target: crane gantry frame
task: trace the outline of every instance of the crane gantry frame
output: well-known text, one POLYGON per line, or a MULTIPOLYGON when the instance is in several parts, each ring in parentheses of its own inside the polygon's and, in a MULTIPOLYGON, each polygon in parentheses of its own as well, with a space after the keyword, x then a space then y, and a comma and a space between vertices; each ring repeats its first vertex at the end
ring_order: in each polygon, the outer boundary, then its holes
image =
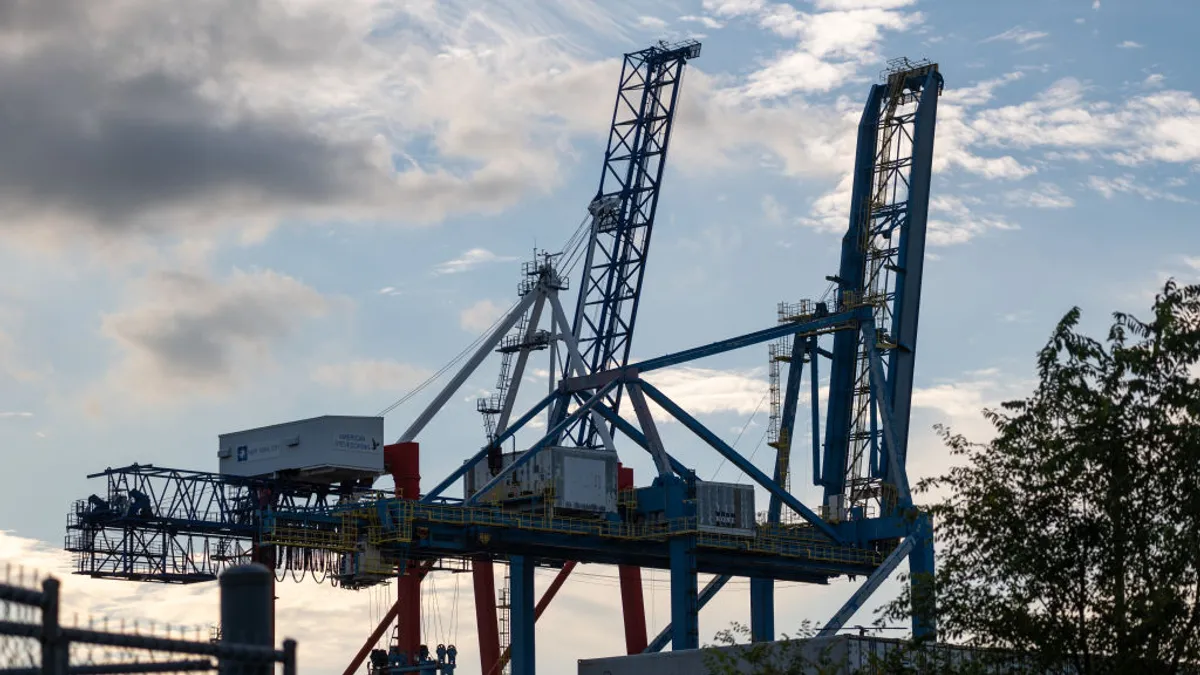
MULTIPOLYGON (((669 107, 632 123, 662 131, 662 151, 654 172, 646 173, 631 161, 628 176, 653 176, 653 200, 624 188, 593 201, 592 238, 612 235, 609 261, 597 266, 589 248, 584 285, 605 290, 598 321, 571 320, 557 295, 566 285, 549 257, 535 267, 521 299, 389 451, 419 453, 415 439, 451 396, 523 318, 549 310, 551 340, 564 346, 558 385, 533 408, 495 428, 489 443, 427 493, 386 496, 354 486, 336 488, 272 479, 245 479, 137 465, 105 471, 109 498, 77 505, 69 519, 67 548, 76 553, 79 574, 183 583, 213 579, 222 559, 247 552, 223 550, 223 543, 252 541, 274 566, 318 571, 367 542, 395 574, 416 580, 452 561, 507 560, 511 566, 512 673, 534 673, 534 567, 591 562, 670 570, 671 622, 644 650, 698 648, 698 612, 732 576, 751 576, 752 633, 756 641, 774 638, 773 580, 824 583, 840 575, 865 576, 866 581, 822 631, 837 631, 904 559, 909 558, 915 592, 928 593, 933 567, 932 522, 913 506, 906 473, 907 439, 936 112, 943 81, 935 64, 894 62, 884 83, 873 86, 860 124, 850 219, 832 301, 803 304, 804 312, 785 312, 776 326, 629 365, 628 349, 682 63, 698 54, 699 44, 673 47, 678 69, 659 80, 670 85, 669 107), (767 475, 641 375, 648 372, 779 339, 789 340, 790 358, 773 475, 767 475), (614 434, 649 452, 658 475, 610 519, 571 519, 551 513, 512 512, 480 501, 483 494, 562 439, 615 450, 614 434), (694 496, 699 478, 664 446, 649 411, 652 401, 771 494, 768 518, 750 538, 719 535, 697 529, 694 496), (813 395, 814 482, 824 487, 826 502, 814 511, 785 489, 804 359, 814 372, 821 357, 829 359, 831 379, 823 450, 818 442, 819 400, 813 395), (455 502, 443 493, 545 410, 551 413, 547 430, 471 497, 455 502), (620 228, 638 222, 628 205, 649 206, 640 241, 620 228), (622 397, 632 405, 637 425, 620 414, 622 397), (697 573, 717 575, 704 590, 697 588, 697 573), (112 509, 113 497, 123 496, 132 508, 112 509), (592 341, 579 340, 581 324, 594 331, 592 341), (782 523, 784 506, 800 520, 782 523), (825 335, 833 339, 832 351, 819 346, 825 335), (613 221, 614 195, 623 205, 613 221)), ((917 615, 913 633, 925 637, 936 629, 929 617, 917 615)))

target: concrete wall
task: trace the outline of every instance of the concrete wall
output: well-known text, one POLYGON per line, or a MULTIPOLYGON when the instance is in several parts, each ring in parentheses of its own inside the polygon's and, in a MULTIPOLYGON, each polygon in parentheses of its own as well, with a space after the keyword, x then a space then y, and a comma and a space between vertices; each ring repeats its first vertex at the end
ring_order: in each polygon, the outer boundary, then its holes
POLYGON ((799 660, 811 664, 804 672, 808 675, 848 675, 849 642, 854 638, 848 635, 828 638, 789 642, 778 642, 756 645, 740 645, 703 650, 692 650, 579 660, 577 675, 714 675, 706 664, 705 652, 709 651, 718 652, 740 662, 740 672, 749 673, 754 672, 745 658, 746 650, 766 650, 759 653, 771 663, 781 665, 799 660))

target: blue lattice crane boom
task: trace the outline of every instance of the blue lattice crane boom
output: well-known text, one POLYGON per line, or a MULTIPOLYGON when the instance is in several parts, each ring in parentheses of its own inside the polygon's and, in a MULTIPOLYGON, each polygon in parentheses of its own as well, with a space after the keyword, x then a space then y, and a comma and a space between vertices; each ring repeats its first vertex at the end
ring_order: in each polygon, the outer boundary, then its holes
MULTIPOLYGON (((625 55, 598 191, 589 208, 592 218, 591 232, 584 260, 583 279, 579 289, 572 330, 588 374, 624 366, 628 361, 663 175, 681 82, 687 61, 700 55, 700 43, 691 40, 676 44, 661 44, 625 55)), ((580 447, 598 447, 597 432, 592 418, 585 417, 567 434, 580 447)), ((611 401, 615 406, 619 401, 619 390, 611 401)))

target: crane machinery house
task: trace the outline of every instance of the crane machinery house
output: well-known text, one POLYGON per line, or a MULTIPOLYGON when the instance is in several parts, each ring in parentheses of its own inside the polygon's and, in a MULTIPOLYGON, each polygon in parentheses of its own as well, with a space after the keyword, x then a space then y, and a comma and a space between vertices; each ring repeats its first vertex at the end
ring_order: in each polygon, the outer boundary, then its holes
POLYGON ((374 479, 384 472, 383 449, 383 417, 335 416, 323 416, 219 435, 219 474, 243 477, 288 477, 315 483, 329 483, 374 479))

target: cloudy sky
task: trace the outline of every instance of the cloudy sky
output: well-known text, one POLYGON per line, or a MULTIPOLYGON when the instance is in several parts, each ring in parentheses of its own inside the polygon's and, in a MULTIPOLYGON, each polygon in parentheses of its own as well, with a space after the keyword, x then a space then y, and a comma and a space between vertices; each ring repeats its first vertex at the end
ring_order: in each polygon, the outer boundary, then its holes
MULTIPOLYGON (((8 488, 0 493, 0 550, 6 559, 55 571, 68 503, 93 491, 85 473, 135 462, 215 471, 217 433, 323 414, 376 414, 451 359, 514 301, 520 263, 537 247, 556 249, 573 233, 593 196, 622 53, 664 39, 700 38, 704 55, 688 66, 633 351, 645 357, 770 325, 777 301, 819 296, 833 270, 846 215, 855 118, 887 58, 905 56, 937 60, 947 81, 939 120, 910 461, 915 480, 946 465, 929 427, 940 421, 981 438, 980 408, 1027 390, 1035 352, 1063 312, 1078 304, 1095 330, 1113 309, 1143 310, 1164 278, 1200 279, 1200 234, 1192 217, 1200 191, 1200 77, 1189 66, 1200 7, 1176 0, 1070 0, 969 3, 952 0, 715 0, 486 3, 467 0, 208 0, 184 3, 0 0, 0 430, 8 488)), ((766 349, 750 349, 651 378, 717 430, 766 467, 766 349)), ((338 673, 381 610, 384 597, 305 584, 282 586, 280 631, 299 638, 307 672, 338 673)), ((617 654, 615 570, 591 565, 563 592, 538 635, 543 672, 571 672, 576 658, 617 654)), ((69 578, 78 611, 200 624, 215 616, 214 587, 167 589, 69 578)), ((477 448, 483 435, 473 399, 493 385, 496 364, 488 362, 421 437, 427 486, 477 448)), ((443 575, 430 595, 430 640, 458 639, 466 675, 476 669, 468 579, 443 575)), ((786 587, 780 591, 779 629, 827 618, 854 587, 842 581, 825 588, 786 587)), ((705 478, 746 480, 667 423, 664 440, 705 478)), ((736 581, 702 615, 703 637, 748 614, 745 582, 736 581)), ((665 575, 656 572, 648 591, 654 631, 667 621, 665 575)), ((420 409, 426 392, 387 415, 388 436, 396 437, 420 409)), ((806 475, 793 488, 814 503, 806 475)))

